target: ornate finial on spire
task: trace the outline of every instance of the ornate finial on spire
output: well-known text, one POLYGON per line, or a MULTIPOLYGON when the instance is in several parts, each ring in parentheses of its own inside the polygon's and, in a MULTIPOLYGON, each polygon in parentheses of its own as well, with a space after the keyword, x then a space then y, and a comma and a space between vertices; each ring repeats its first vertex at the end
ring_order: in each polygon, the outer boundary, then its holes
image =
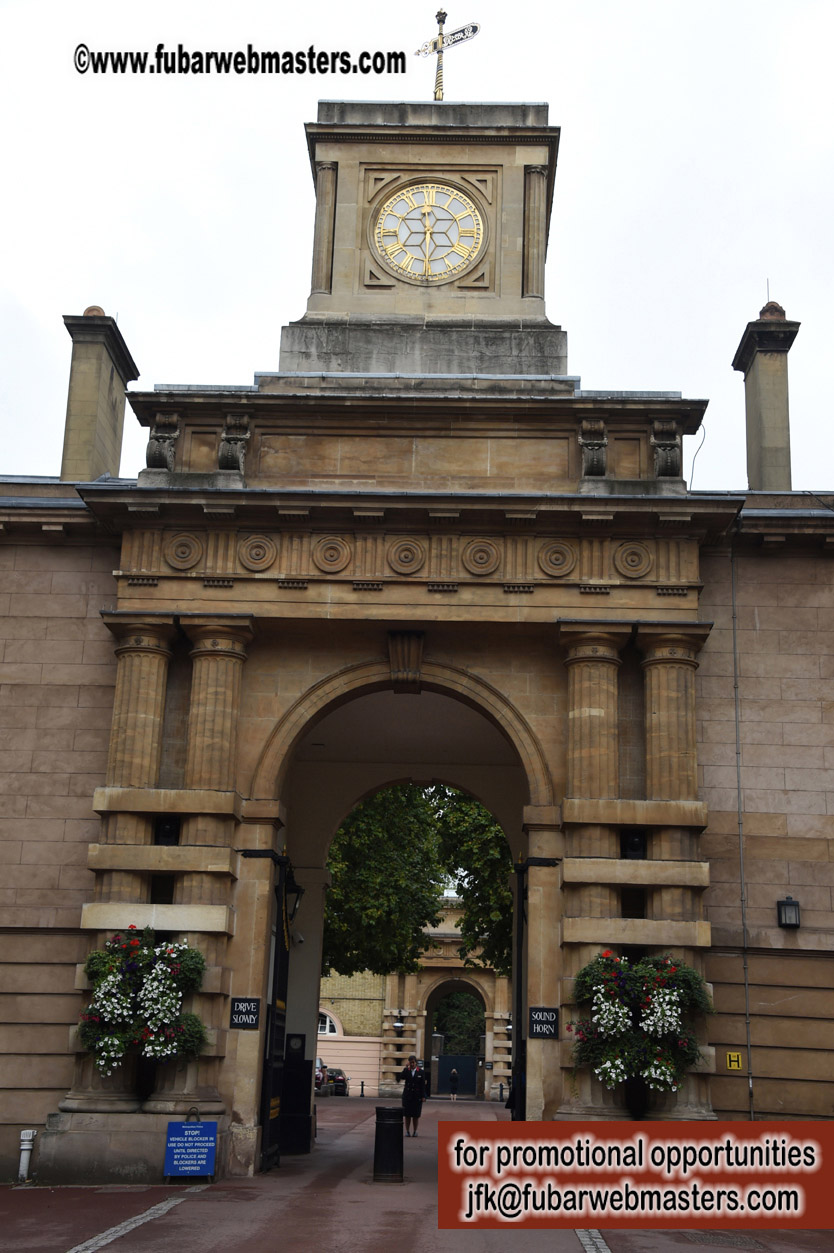
POLYGON ((438 35, 425 42, 416 52, 415 55, 427 56, 433 53, 437 54, 437 65, 435 82, 434 97, 436 101, 443 101, 443 49, 452 47, 459 43, 473 38, 480 31, 480 25, 476 23, 470 23, 448 35, 444 35, 444 24, 447 19, 447 13, 441 9, 436 13, 436 19, 438 23, 438 35))

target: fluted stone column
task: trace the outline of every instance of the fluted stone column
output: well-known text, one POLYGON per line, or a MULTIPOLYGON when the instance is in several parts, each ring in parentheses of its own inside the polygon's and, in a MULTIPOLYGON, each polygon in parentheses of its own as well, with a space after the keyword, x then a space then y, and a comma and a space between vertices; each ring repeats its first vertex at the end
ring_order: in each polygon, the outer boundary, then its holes
MULTIPOLYGON (((105 783, 107 787, 156 787, 161 756, 163 716, 169 663, 172 654, 170 644, 176 630, 171 619, 155 619, 150 622, 113 614, 103 619, 116 638, 117 669, 112 723, 105 783)), ((59 1110, 69 1113, 123 1113, 138 1110, 140 1102, 136 1090, 136 1057, 128 1054, 110 1076, 102 1076, 96 1069, 90 1054, 77 1056, 73 1086, 59 1104, 59 1110)), ((136 904, 148 900, 148 877, 137 871, 99 871, 94 889, 96 901, 136 904)), ((153 820, 143 814, 111 812, 102 827, 102 843, 146 845, 153 843, 153 820)), ((108 937, 102 933, 97 939, 100 947, 108 937)))
MULTIPOLYGON (((669 800, 696 800, 697 793, 695 677, 697 654, 710 630, 707 625, 693 624, 678 630, 644 627, 639 630, 637 642, 644 654, 646 739, 646 783, 648 799, 669 800)), ((703 915, 702 893, 686 886, 655 887, 649 894, 648 916, 657 921, 699 921, 703 915)), ((662 827, 653 833, 653 855, 655 859, 685 861, 698 859, 697 835, 690 828, 662 827)), ((679 1097, 676 1108, 688 1108, 687 1117, 713 1116, 692 1111, 709 1108, 708 1081, 703 1075, 687 1075, 686 1092, 679 1097)), ((702 954, 697 950, 683 949, 678 954, 698 970, 702 970, 702 954)))
POLYGON ((337 163, 324 161, 316 163, 316 205, 314 231, 313 264, 311 288, 312 292, 330 293, 332 286, 332 277, 335 219, 337 169, 337 163))
MULTIPOLYGON (((191 655, 193 665, 184 780, 185 789, 227 792, 235 788, 237 734, 243 665, 253 633, 250 618, 199 618, 186 619, 182 624, 192 644, 191 655)), ((216 905, 229 903, 230 881, 225 875, 189 871, 181 876, 175 890, 175 904, 216 905)), ((193 814, 183 821, 180 843, 186 845, 228 846, 231 841, 236 820, 221 814, 193 814)), ((203 952, 208 966, 225 967, 227 939, 223 934, 204 932, 190 936, 191 943, 203 952)), ((214 1105, 219 1099, 217 1090, 218 1058, 204 1057, 199 1060, 197 1087, 202 1104, 214 1105)), ((222 1030, 225 999, 212 994, 195 993, 192 1007, 210 1029, 222 1030)))
POLYGON ((567 794, 573 797, 601 798, 616 797, 619 789, 618 750, 618 702, 617 673, 621 664, 619 653, 621 639, 614 633, 586 629, 579 631, 563 631, 561 639, 569 646, 565 661, 569 678, 568 705, 568 765, 567 794))
POLYGON ((646 739, 646 786, 648 799, 675 800, 691 800, 697 797, 694 676, 697 668, 696 654, 703 639, 689 637, 683 633, 648 634, 641 631, 637 639, 644 652, 646 739))
MULTIPOLYGON (((107 787, 153 787, 157 785, 161 754, 164 705, 174 626, 171 620, 130 620, 114 615, 105 618, 106 624, 116 637, 117 670, 113 714, 106 778, 107 787)), ((105 871, 97 876, 95 894, 98 901, 136 903, 147 899, 147 877, 132 871, 105 871)), ((153 843, 153 822, 148 816, 132 813, 110 813, 104 826, 102 837, 104 843, 147 845, 153 843)))
POLYGON ((524 174, 524 232, 522 297, 544 297, 544 284, 547 224, 547 168, 543 166, 526 166, 524 174))
MULTIPOLYGON (((619 651, 628 638, 628 632, 589 625, 562 628, 560 639, 567 646, 568 702, 567 796, 588 799, 617 798, 619 790, 618 672, 621 664, 619 651)), ((566 910, 575 916, 605 919, 619 916, 619 897, 616 888, 601 883, 584 885, 571 889, 566 910)), ((570 829, 567 852, 571 856, 610 858, 619 856, 619 830, 612 826, 584 825, 570 829)), ((571 954, 569 964, 578 970, 597 950, 584 947, 571 954)), ((599 939, 604 943, 604 928, 599 939)))

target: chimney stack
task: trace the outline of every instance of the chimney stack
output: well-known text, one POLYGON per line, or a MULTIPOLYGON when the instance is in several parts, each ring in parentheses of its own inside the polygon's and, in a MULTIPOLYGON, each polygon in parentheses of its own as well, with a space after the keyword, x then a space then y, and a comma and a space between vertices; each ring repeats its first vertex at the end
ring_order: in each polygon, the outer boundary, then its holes
POLYGON ((73 343, 61 472, 62 481, 91 482, 105 473, 118 477, 121 452, 126 385, 140 376, 114 319, 105 315, 99 306, 90 306, 82 316, 68 315, 63 318, 73 343))
POLYGON ((774 301, 769 301, 761 311, 758 321, 748 323, 732 363, 734 369, 744 372, 745 386, 748 485, 751 490, 772 491, 791 491, 791 476, 787 356, 799 329, 800 323, 787 320, 784 309, 774 301))

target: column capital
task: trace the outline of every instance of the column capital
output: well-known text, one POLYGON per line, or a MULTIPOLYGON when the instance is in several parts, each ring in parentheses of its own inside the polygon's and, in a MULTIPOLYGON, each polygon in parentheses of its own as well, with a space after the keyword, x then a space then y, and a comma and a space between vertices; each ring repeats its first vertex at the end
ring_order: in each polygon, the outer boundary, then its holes
POLYGON ((569 651, 564 663, 568 665, 580 661, 596 661, 619 665, 620 661, 619 653, 631 638, 631 627, 617 624, 595 623, 562 623, 559 627, 559 642, 569 651))
POLYGON ((672 663, 697 665, 695 658, 708 637, 712 626, 711 622, 685 624, 650 624, 637 626, 636 645, 644 655, 642 664, 672 663))
POLYGON ((171 656, 170 645, 177 634, 173 616, 147 617, 114 613, 101 613, 103 622, 115 637, 117 641, 115 651, 117 655, 126 652, 158 652, 167 657, 171 656))
POLYGON ((222 616, 205 615, 197 615, 180 620, 180 625, 193 646, 190 656, 209 655, 222 655, 245 658, 247 645, 253 640, 255 632, 252 617, 248 615, 222 616))

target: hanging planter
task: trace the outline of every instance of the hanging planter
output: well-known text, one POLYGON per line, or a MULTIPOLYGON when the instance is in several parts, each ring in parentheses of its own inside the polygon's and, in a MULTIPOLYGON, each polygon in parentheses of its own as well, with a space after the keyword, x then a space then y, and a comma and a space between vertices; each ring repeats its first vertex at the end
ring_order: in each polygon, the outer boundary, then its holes
POLYGON ((79 1036, 84 1048, 93 1055, 94 1064, 101 1075, 111 1075, 129 1051, 148 1058, 160 1060, 175 1057, 190 1060, 198 1056, 207 1039, 205 1026, 196 1014, 181 1012, 183 995, 200 987, 205 967, 204 955, 182 942, 156 942, 153 930, 148 927, 140 931, 132 924, 125 933, 114 935, 101 950, 90 953, 83 968, 94 989, 91 1003, 80 1017, 79 1036))
POLYGON ((657 1092, 676 1092, 686 1071, 699 1060, 700 1052, 694 1036, 684 1023, 687 1014, 712 1012, 712 1005, 703 979, 693 968, 667 955, 646 957, 633 964, 607 950, 582 969, 576 977, 574 995, 578 1004, 590 1003, 590 1016, 570 1023, 567 1030, 574 1034, 574 1064, 589 1066, 609 1091, 622 1082, 633 1093, 643 1085, 657 1092))

